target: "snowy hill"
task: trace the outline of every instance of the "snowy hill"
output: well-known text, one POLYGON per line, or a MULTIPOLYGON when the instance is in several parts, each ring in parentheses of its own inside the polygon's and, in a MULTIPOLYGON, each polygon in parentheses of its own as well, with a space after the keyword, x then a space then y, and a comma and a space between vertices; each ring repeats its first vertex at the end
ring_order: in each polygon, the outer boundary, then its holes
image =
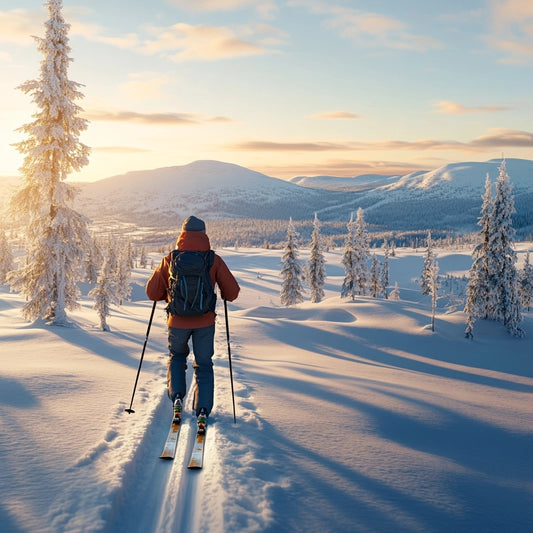
POLYGON ((319 191, 299 187, 286 181, 264 175, 236 165, 212 161, 198 161, 185 166, 164 168, 148 171, 137 171, 83 185, 78 201, 79 210, 94 219, 114 219, 146 226, 175 225, 192 213, 207 219, 238 218, 287 219, 291 216, 304 219, 309 212, 335 203, 336 193, 324 202, 319 191))
MULTIPOLYGON (((215 406, 208 429, 204 470, 188 471, 185 464, 191 449, 194 424, 189 393, 175 461, 159 460, 172 411, 165 390, 167 342, 163 304, 157 306, 134 402, 135 415, 123 412, 129 404, 151 307, 142 290, 151 270, 135 270, 133 300, 111 310, 109 333, 97 329, 98 320, 84 289, 81 309, 70 314, 74 327, 47 327, 40 323, 30 325, 20 318, 21 297, 0 288, 0 530, 4 533, 124 533, 273 533, 284 532, 329 533, 347 532, 398 533, 528 533, 533 530, 533 316, 525 315, 526 339, 511 338, 501 324, 479 322, 473 340, 464 339, 464 315, 445 293, 439 301, 435 333, 429 329, 431 304, 414 281, 421 273, 424 254, 402 249, 390 261, 390 280, 400 286, 400 301, 359 297, 355 302, 339 299, 343 275, 340 251, 327 253, 326 299, 319 304, 303 303, 288 309, 280 306, 279 250, 225 249, 220 251, 244 289, 237 301, 228 305, 237 419, 234 425, 223 309, 219 311, 214 358, 216 382, 215 406)), ((436 250, 442 276, 465 274, 471 263, 470 250, 436 250)), ((521 245, 518 260, 523 262, 526 248, 521 245)))
MULTIPOLYGON (((452 164, 429 172, 418 172, 404 176, 363 176, 356 178, 298 178, 292 182, 270 177, 236 165, 212 161, 199 161, 183 166, 133 172, 82 185, 77 205, 79 210, 94 220, 111 222, 117 221, 152 227, 175 226, 192 212, 206 219, 247 218, 269 220, 312 220, 316 211, 322 221, 348 221, 351 212, 361 207, 365 210, 365 219, 378 228, 393 231, 437 229, 463 231, 475 231, 487 172, 493 181, 497 178, 500 159, 482 163, 472 162, 452 164), (345 179, 349 187, 340 190, 345 179), (314 184, 322 188, 309 188, 314 184)), ((516 209, 515 228, 523 235, 533 230, 533 160, 508 159, 507 167, 514 189, 516 209)))

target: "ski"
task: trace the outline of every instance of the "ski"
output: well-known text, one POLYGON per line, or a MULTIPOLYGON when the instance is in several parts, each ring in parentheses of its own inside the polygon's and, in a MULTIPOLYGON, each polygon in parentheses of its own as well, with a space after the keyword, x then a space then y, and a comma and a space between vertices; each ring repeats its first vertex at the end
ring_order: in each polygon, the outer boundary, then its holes
POLYGON ((178 439, 179 434, 181 425, 181 420, 178 418, 173 418, 167 438, 160 458, 170 460, 174 459, 176 451, 178 439))
POLYGON ((197 431, 195 438, 195 442, 191 453, 190 460, 188 466, 189 469, 201 469, 203 466, 204 451, 205 439, 205 429, 202 431, 197 431))
POLYGON ((189 469, 201 469, 203 466, 204 449, 207 423, 207 416, 206 412, 203 408, 198 416, 197 425, 197 430, 194 444, 188 466, 189 469))

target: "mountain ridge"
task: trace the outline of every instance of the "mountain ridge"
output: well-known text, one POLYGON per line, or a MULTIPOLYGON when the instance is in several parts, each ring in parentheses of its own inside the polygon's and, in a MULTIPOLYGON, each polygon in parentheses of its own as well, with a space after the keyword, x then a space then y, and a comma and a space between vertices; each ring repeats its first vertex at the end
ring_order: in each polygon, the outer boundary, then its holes
MULTIPOLYGON (((284 180, 266 175, 235 164, 209 160, 196 161, 186 165, 130 172, 90 183, 79 183, 80 192, 76 200, 76 207, 91 219, 131 223, 152 227, 173 224, 192 213, 209 220, 250 218, 268 220, 311 220, 316 212, 322 221, 347 221, 352 213, 360 207, 364 209, 367 222, 380 229, 391 231, 434 229, 457 231, 476 231, 486 175, 494 182, 502 160, 494 159, 486 162, 467 162, 453 163, 425 172, 414 172, 403 176, 379 175, 367 175, 351 178, 321 176, 284 180), (347 186, 339 190, 342 180, 347 180, 347 186), (314 187, 309 184, 321 184, 314 187)), ((514 188, 517 228, 522 232, 532 231, 533 221, 533 161, 521 159, 506 159, 507 170, 514 188)))

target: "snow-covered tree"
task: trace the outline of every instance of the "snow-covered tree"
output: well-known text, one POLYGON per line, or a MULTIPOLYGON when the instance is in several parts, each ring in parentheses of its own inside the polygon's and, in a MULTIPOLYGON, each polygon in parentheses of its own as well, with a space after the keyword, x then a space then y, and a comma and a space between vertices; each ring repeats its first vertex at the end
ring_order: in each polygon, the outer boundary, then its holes
POLYGON ((428 270, 429 294, 431 295, 432 305, 432 309, 431 330, 435 332, 435 318, 437 305, 439 284, 439 269, 438 262, 434 256, 428 270))
POLYGON ((370 257, 370 241, 364 217, 364 213, 362 208, 358 208, 355 224, 356 228, 354 244, 354 261, 353 265, 358 295, 366 295, 369 282, 368 262, 370 257))
POLYGON ((341 298, 350 297, 353 301, 355 298, 356 280, 354 267, 355 255, 355 224, 353 218, 353 213, 351 213, 350 220, 347 225, 347 234, 345 238, 344 248, 342 260, 343 268, 344 266, 345 275, 341 289, 341 298))
POLYGON ((467 320, 466 336, 471 338, 473 334, 473 325, 476 318, 492 319, 503 323, 511 335, 520 337, 525 334, 519 325, 522 319, 518 277, 516 266, 516 253, 514 249, 514 230, 512 224, 512 215, 514 211, 514 201, 509 177, 506 170, 505 160, 499 170, 494 199, 490 202, 490 182, 487 177, 486 191, 480 220, 482 241, 476 248, 473 255, 474 259, 467 288, 467 298, 465 309, 467 320))
POLYGON ((124 299, 128 298, 131 294, 131 271, 129 250, 127 246, 122 245, 118 255, 115 273, 116 289, 116 294, 118 301, 118 305, 122 305, 124 299))
POLYGON ((99 266, 101 263, 101 252, 96 240, 92 237, 92 245, 86 250, 85 269, 85 275, 87 283, 93 284, 97 282, 99 271, 99 266))
POLYGON ((388 300, 389 272, 389 247, 388 242, 386 239, 383 246, 384 252, 384 256, 383 263, 381 267, 380 280, 380 290, 384 298, 388 300))
POLYGON ((325 260, 323 252, 320 231, 320 222, 315 212, 315 216, 313 226, 312 238, 308 268, 308 279, 311 292, 311 302, 318 303, 324 298, 324 286, 326 277, 325 266, 325 260))
POLYGON ((381 285, 380 284, 380 267, 378 259, 376 254, 372 254, 372 259, 370 277, 370 296, 376 298, 380 292, 381 285))
POLYGON ((390 296, 390 300, 396 301, 400 300, 400 292, 398 284, 398 282, 395 282, 394 289, 391 291, 390 296))
POLYGON ((531 252, 527 251, 524 266, 521 272, 520 281, 520 292, 522 305, 528 312, 531 307, 531 302, 533 294, 533 268, 530 262, 530 253, 531 252))
POLYGON ((288 306, 303 302, 303 292, 304 290, 302 282, 303 276, 303 270, 299 259, 298 246, 298 234, 295 229, 291 218, 288 225, 287 234, 287 241, 282 259, 282 264, 281 275, 283 279, 280 296, 282 305, 288 306))
POLYGON ((94 299, 95 303, 93 307, 97 312, 100 319, 100 328, 104 331, 109 331, 109 328, 107 324, 107 318, 110 313, 110 305, 118 303, 118 300, 116 294, 116 284, 110 263, 108 257, 104 257, 103 264, 95 288, 90 291, 88 295, 94 299))
POLYGON ((14 268, 14 258, 11 246, 9 243, 4 230, 2 228, 0 231, 0 284, 4 284, 6 281, 8 272, 12 271, 14 268))
POLYGON ((66 323, 66 309, 76 308, 79 294, 77 282, 83 278, 82 263, 90 241, 86 219, 70 208, 75 193, 73 186, 64 182, 71 172, 79 170, 88 163, 89 148, 79 141, 80 133, 87 128, 87 121, 79 116, 81 108, 74 103, 83 96, 79 90, 80 85, 68 79, 67 72, 70 59, 68 55, 70 51, 68 36, 69 25, 63 20, 61 0, 48 0, 46 4, 50 18, 45 24, 45 38, 37 38, 38 49, 44 55, 38 79, 28 81, 19 87, 25 93, 31 95, 39 110, 34 116, 34 120, 19 129, 27 138, 17 144, 17 149, 25 155, 21 172, 25 183, 12 199, 12 211, 29 221, 26 233, 27 243, 26 250, 27 256, 22 268, 11 273, 8 280, 14 290, 19 290, 27 300, 22 312, 27 319, 45 318, 55 324, 66 323))
POLYGON ((427 246, 426 251, 421 278, 421 290, 422 294, 426 295, 431 294, 432 270, 433 269, 434 257, 433 246, 431 237, 431 233, 432 232, 428 231, 427 236, 427 246))
POLYGON ((147 266, 148 260, 145 247, 142 247, 140 253, 139 266, 142 268, 146 268, 147 266))
POLYGON ((491 274, 491 289, 492 303, 490 308, 495 310, 495 319, 502 322, 512 336, 522 337, 524 332, 519 325, 522 320, 521 307, 518 278, 518 273, 516 267, 517 256, 514 247, 514 229, 512 223, 512 215, 515 211, 511 185, 504 160, 500 167, 499 177, 496 182, 496 189, 493 206, 492 219, 492 228, 490 246, 494 253, 494 270, 491 274))
POLYGON ((477 318, 487 319, 489 316, 488 304, 489 300, 489 283, 490 273, 492 269, 492 253, 490 246, 491 223, 493 206, 492 199, 492 185, 489 177, 487 173, 485 184, 485 192, 483 196, 483 201, 481 209, 481 215, 477 223, 481 227, 479 244, 475 247, 472 255, 473 261, 469 274, 469 279, 466 291, 466 301, 464 311, 467 318, 467 327, 465 333, 467 338, 473 338, 473 324, 477 318))

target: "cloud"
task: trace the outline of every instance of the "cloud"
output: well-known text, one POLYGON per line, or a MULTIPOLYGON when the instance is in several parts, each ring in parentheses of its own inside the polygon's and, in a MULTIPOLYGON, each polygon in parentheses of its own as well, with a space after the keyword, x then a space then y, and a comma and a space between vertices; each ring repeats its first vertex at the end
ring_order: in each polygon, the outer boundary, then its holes
POLYGON ((472 141, 472 145, 491 148, 508 147, 517 147, 515 148, 526 147, 533 148, 533 133, 519 130, 499 129, 492 129, 489 133, 477 138, 472 141))
POLYGON ((141 153, 150 152, 151 150, 134 147, 120 146, 103 146, 99 147, 92 147, 91 150, 92 152, 105 153, 124 154, 137 153, 141 153))
POLYGON ((492 149, 496 148, 511 147, 521 148, 526 147, 533 147, 533 133, 518 130, 498 129, 492 129, 486 134, 467 142, 448 140, 441 140, 425 139, 412 141, 390 140, 371 142, 348 141, 339 143, 302 141, 298 142, 245 141, 227 146, 226 148, 238 151, 302 152, 319 152, 330 151, 334 152, 351 151, 415 151, 419 152, 428 151, 446 151, 479 152, 488 148, 492 149))
POLYGON ((2 28, 0 35, 0 42, 6 42, 21 45, 32 45, 34 42, 31 36, 43 34, 43 16, 42 12, 30 11, 23 9, 16 9, 9 11, 0 11, 0 28, 2 28))
POLYGON ((421 165, 415 162, 402 162, 382 160, 333 159, 319 162, 295 164, 271 165, 261 165, 261 172, 271 176, 275 176, 285 178, 291 178, 295 176, 315 176, 320 175, 325 176, 350 177, 359 176, 365 174, 396 175, 405 175, 417 171, 428 170, 428 164, 421 165))
POLYGON ((177 7, 190 11, 198 11, 202 12, 213 11, 230 11, 244 9, 253 8, 261 15, 266 18, 271 18, 273 14, 279 10, 275 1, 263 0, 167 0, 168 3, 177 7))
POLYGON ((311 152, 330 151, 338 151, 351 150, 350 143, 309 142, 285 142, 259 141, 244 141, 246 142, 236 143, 228 147, 231 149, 241 151, 272 151, 276 152, 297 151, 311 152))
POLYGON ((359 119, 360 116, 348 111, 337 111, 333 112, 328 112, 311 115, 310 118, 320 119, 343 120, 350 120, 359 119))
POLYGON ((505 106, 478 106, 468 107, 454 102, 448 101, 441 101, 436 104, 437 112, 444 114, 454 114, 458 115, 462 114, 479 113, 493 112, 504 111, 508 110, 509 108, 505 106))
POLYGON ((486 37, 489 45, 505 53, 503 62, 516 63, 530 63, 533 59, 533 3, 529 0, 491 0, 490 4, 490 13, 492 28, 492 34, 486 37))
MULTIPOLYGON (((179 62, 197 60, 211 60, 262 55, 274 52, 273 50, 261 45, 239 37, 234 31, 227 27, 199 25, 195 26, 183 23, 179 23, 165 28, 151 28, 150 32, 155 35, 155 39, 145 41, 140 49, 147 54, 153 54, 165 52, 172 61, 179 62)), ((254 30, 248 29, 248 33, 252 34, 254 30)))
POLYGON ((183 113, 142 113, 133 111, 125 110, 110 111, 106 110, 88 110, 83 117, 91 121, 114 122, 130 122, 143 124, 160 125, 195 125, 203 123, 223 123, 232 122, 231 118, 219 116, 212 117, 199 114, 183 113))
POLYGON ((366 12, 337 4, 318 2, 314 0, 291 0, 289 6, 307 8, 311 13, 325 16, 325 27, 335 31, 343 38, 349 40, 362 47, 369 48, 385 48, 401 50, 420 51, 437 48, 442 48, 442 44, 432 37, 421 35, 411 32, 407 24, 398 19, 372 12, 366 12))

